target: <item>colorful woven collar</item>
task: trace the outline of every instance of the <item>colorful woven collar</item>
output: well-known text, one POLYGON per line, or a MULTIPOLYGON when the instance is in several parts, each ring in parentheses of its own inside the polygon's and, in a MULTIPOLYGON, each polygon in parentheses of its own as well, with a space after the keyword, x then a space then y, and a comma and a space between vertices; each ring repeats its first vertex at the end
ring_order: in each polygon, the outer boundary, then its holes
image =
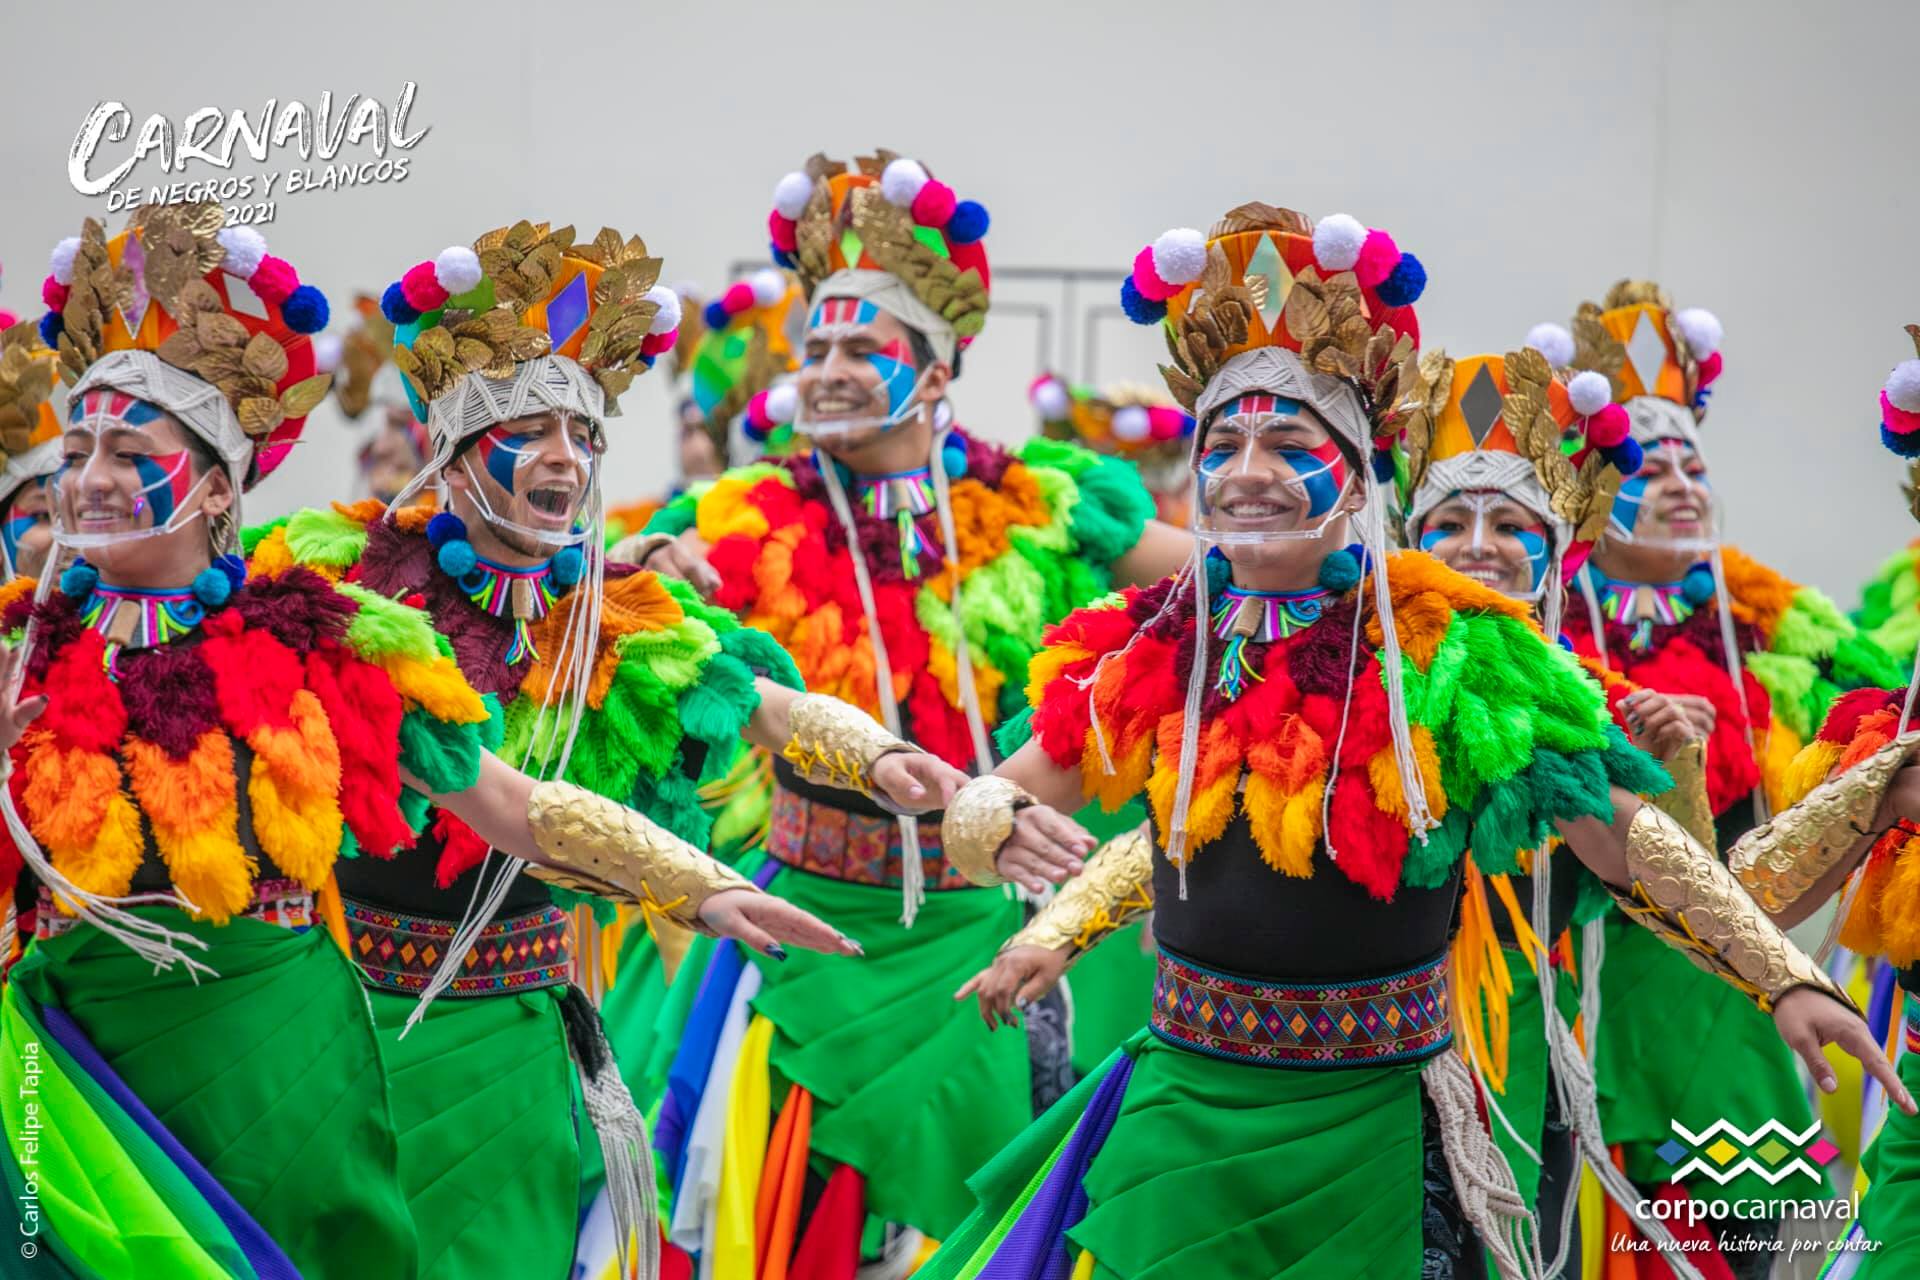
POLYGON ((1645 652, 1651 646, 1653 627, 1678 625, 1691 617, 1699 607, 1686 593, 1686 580, 1654 584, 1628 582, 1609 578, 1590 563, 1584 569, 1607 623, 1633 628, 1628 647, 1637 652, 1645 652))
POLYGON ((552 559, 535 566, 519 568, 502 565, 477 556, 474 568, 456 582, 474 605, 494 617, 513 617, 515 624, 514 641, 505 659, 509 665, 528 659, 538 660, 539 656, 531 640, 530 625, 544 619, 566 590, 555 578, 552 559))
POLYGON ((161 590, 141 590, 96 583, 80 610, 81 623, 99 634, 106 643, 104 662, 109 675, 119 679, 118 658, 123 649, 145 649, 163 645, 194 631, 205 618, 205 607, 189 588, 161 590))
POLYGON ((1331 594, 1324 587, 1292 592, 1269 592, 1246 590, 1229 585, 1225 587, 1213 608, 1213 636, 1225 641, 1216 688, 1231 700, 1243 693, 1247 680, 1260 681, 1262 677, 1245 656, 1248 643, 1270 643, 1296 634, 1320 620, 1331 594))
POLYGON ((929 548, 918 526, 918 518, 936 511, 936 494, 930 466, 908 471, 875 476, 860 476, 855 479, 856 506, 864 514, 875 519, 896 521, 899 533, 902 574, 910 579, 919 576, 919 559, 929 548))

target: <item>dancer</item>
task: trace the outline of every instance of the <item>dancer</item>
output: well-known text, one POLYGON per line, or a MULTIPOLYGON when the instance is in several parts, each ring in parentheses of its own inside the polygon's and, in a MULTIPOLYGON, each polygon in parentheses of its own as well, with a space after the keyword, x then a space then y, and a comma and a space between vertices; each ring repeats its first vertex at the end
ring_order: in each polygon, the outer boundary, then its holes
MULTIPOLYGON (((795 696, 792 664, 767 636, 700 602, 689 587, 604 561, 599 471, 619 425, 617 396, 673 342, 679 309, 642 242, 610 230, 577 244, 572 231, 523 222, 449 249, 406 273, 382 299, 396 341, 392 353, 433 447, 428 465, 401 488, 394 502, 298 513, 256 540, 255 572, 316 571, 388 597, 417 597, 496 716, 489 745, 533 775, 565 778, 704 848, 711 831, 696 788, 726 774, 743 738, 777 751, 799 741, 848 767, 840 779, 910 807, 965 778, 886 734, 875 722, 830 698, 795 696), (441 511, 399 508, 431 488, 441 511)), ((588 998, 602 987, 620 934, 597 929, 590 900, 523 876, 452 812, 441 811, 407 858, 355 858, 338 872, 353 955, 361 966, 390 1072, 403 1178, 420 1230, 423 1277, 495 1276, 504 1252, 539 1274, 564 1274, 574 1254, 582 1183, 598 1184, 601 1161, 579 1126, 569 1059, 579 1065, 608 1165, 627 1159, 627 1135, 594 1113, 590 1068, 610 1052, 588 998)), ((647 932, 684 914, 666 900, 639 904, 647 932)), ((659 975, 627 972, 628 985, 664 990, 659 975)), ((753 945, 778 961, 785 949, 762 935, 753 945)))
POLYGON ((56 375, 56 353, 42 341, 36 325, 25 320, 0 331, 0 446, 6 453, 5 471, 0 471, 0 551, 7 580, 37 577, 44 568, 52 543, 52 529, 47 497, 47 483, 59 466, 66 397, 56 375))
POLYGON ((1030 385, 1029 398, 1041 420, 1043 433, 1050 438, 1074 441, 1104 455, 1122 457, 1135 464, 1155 501, 1158 519, 1175 526, 1187 525, 1190 476, 1188 465, 1194 421, 1169 400, 1142 387, 1122 386, 1102 392, 1070 383, 1056 374, 1043 373, 1030 385))
MULTIPOLYGON (((644 563, 691 578, 750 624, 767 628, 793 655, 810 690, 846 697, 956 767, 991 768, 990 729, 1017 700, 1043 627, 1120 582, 1152 580, 1187 555, 1186 535, 1150 521, 1152 502, 1130 467, 1061 442, 1034 440, 1012 455, 954 425, 947 390, 988 311, 987 214, 910 160, 881 152, 850 169, 819 156, 777 185, 771 226, 777 253, 800 277, 810 305, 791 425, 815 451, 739 469, 665 509, 652 530, 677 535, 644 563)), ((1019 901, 969 886, 942 855, 938 823, 905 821, 858 798, 821 790, 805 758, 780 760, 765 859, 753 875, 862 939, 868 955, 856 968, 797 956, 789 965, 747 964, 734 947, 705 948, 683 968, 661 1044, 677 1044, 672 1060, 655 1062, 644 1094, 663 1098, 656 1140, 676 1196, 674 1238, 731 1266, 801 1256, 848 1277, 863 1251, 892 1276, 911 1264, 924 1236, 943 1236, 971 1207, 961 1180, 1031 1119, 1030 1085, 1062 1089, 1070 1070, 1064 1020, 1056 1006, 1027 1042, 993 1037, 948 996, 1022 920, 1019 901), (750 1209, 757 1185, 783 1206, 775 1238, 757 1241, 750 1209), (772 1111, 778 1150, 750 1168, 714 1154, 765 1146, 772 1111), (827 1175, 823 1195, 803 1194, 808 1155, 827 1175), (898 1228, 860 1244, 867 1217, 898 1228)))
MULTIPOLYGON (((1484 871, 1507 872, 1555 831, 1645 923, 1681 941, 1775 1015, 1795 1043, 1837 1039, 1892 1074, 1826 977, 1763 919, 1726 872, 1667 816, 1635 798, 1667 781, 1607 718, 1601 692, 1529 622, 1526 606, 1415 553, 1388 555, 1376 455, 1402 433, 1424 439, 1428 389, 1414 360, 1422 269, 1387 236, 1341 214, 1315 225, 1289 211, 1254 203, 1231 211, 1211 233, 1169 231, 1139 256, 1122 301, 1136 321, 1168 325, 1171 388, 1202 423, 1194 460, 1196 557, 1181 576, 1069 617, 1032 665, 1033 741, 955 798, 945 814, 946 851, 974 882, 1067 877, 1074 863, 1059 813, 1096 794, 1109 804, 1147 793, 1162 849, 1151 868, 1161 960, 1152 1023, 973 1181, 981 1206, 921 1274, 948 1278, 1047 1267, 1084 1276, 1204 1274, 1474 1275, 1478 1239, 1502 1276, 1543 1273, 1524 1203, 1479 1117, 1474 1078, 1452 1043, 1446 949, 1467 845, 1484 871), (1357 516, 1364 549, 1341 549, 1357 516)), ((1590 448, 1577 477, 1590 486, 1604 465, 1590 448)))
MULTIPOLYGON (((1662 289, 1650 282, 1622 281, 1600 305, 1583 304, 1569 334, 1544 325, 1537 333, 1554 360, 1606 375, 1645 460, 1621 487, 1606 532, 1576 583, 1580 594, 1564 623, 1577 651, 1653 690, 1708 699, 1714 712, 1705 753, 1705 790, 1722 851, 1776 807, 1786 767, 1840 689, 1901 683, 1897 665, 1855 631, 1830 601, 1717 541, 1720 496, 1711 483, 1700 427, 1722 363, 1720 323, 1708 311, 1675 308, 1662 289)), ((1682 1125, 1695 1134, 1722 1120, 1750 1134, 1771 1120, 1801 1133, 1815 1120, 1791 1057, 1764 1019, 1618 916, 1606 920, 1597 1065, 1605 1133, 1622 1148, 1627 1175, 1650 1191, 1667 1183, 1676 1166, 1657 1154, 1682 1125)), ((1763 1274, 1771 1256, 1755 1246, 1776 1238, 1779 1223, 1723 1217, 1714 1229, 1736 1276, 1763 1274)), ((1678 1193, 1725 1205, 1769 1197, 1770 1183, 1750 1172, 1723 1184, 1695 1177, 1678 1193)))

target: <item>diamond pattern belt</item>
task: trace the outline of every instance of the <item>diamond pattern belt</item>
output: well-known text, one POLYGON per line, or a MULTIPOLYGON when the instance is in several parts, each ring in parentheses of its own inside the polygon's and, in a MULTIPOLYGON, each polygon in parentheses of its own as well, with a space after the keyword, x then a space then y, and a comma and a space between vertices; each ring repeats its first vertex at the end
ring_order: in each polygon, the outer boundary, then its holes
POLYGON ((1408 1062, 1432 1056, 1451 1044, 1447 957, 1391 975, 1332 983, 1297 984, 1249 979, 1208 969, 1162 952, 1159 956, 1150 1027, 1160 1039, 1200 1054, 1258 1065, 1294 1069, 1326 1069, 1408 1062))
MULTIPOLYGON (((451 997, 478 997, 565 985, 571 973, 572 947, 569 916, 559 908, 551 906, 526 914, 498 919, 487 925, 465 957, 459 973, 445 994, 451 997)), ((458 922, 404 915, 346 899, 343 904, 352 957, 360 967, 366 986, 414 996, 421 992, 446 954, 458 922)))
MULTIPOLYGON (((772 856, 790 867, 849 882, 896 888, 901 886, 902 850, 900 825, 897 819, 849 812, 802 796, 778 786, 772 799, 767 849, 772 856)), ((929 892, 975 888, 942 854, 939 823, 920 822, 919 841, 926 886, 929 892)))

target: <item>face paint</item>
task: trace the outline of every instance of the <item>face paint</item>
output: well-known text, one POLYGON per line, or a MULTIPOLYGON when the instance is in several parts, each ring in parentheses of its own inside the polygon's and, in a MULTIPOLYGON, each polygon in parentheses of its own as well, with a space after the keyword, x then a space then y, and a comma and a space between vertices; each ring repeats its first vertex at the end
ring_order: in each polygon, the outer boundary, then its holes
POLYGON ((521 432, 506 434, 503 428, 497 427, 490 430, 477 441, 474 448, 485 470, 505 492, 511 495, 516 492, 518 474, 521 468, 532 464, 537 458, 538 432, 521 432))
MULTIPOLYGON (((813 420, 803 400, 793 426, 812 435, 841 434, 874 428, 889 430, 907 419, 916 409, 923 375, 915 361, 910 344, 897 337, 886 342, 879 350, 861 354, 879 377, 878 393, 886 399, 887 411, 883 417, 866 416, 813 420)), ((816 305, 809 316, 807 342, 825 341, 830 346, 867 328, 881 316, 881 310, 870 300, 849 298, 829 298, 816 305)), ((808 354, 803 357, 802 368, 824 365, 828 356, 808 354)))
POLYGON ((1214 541, 1250 542, 1321 537, 1353 481, 1339 444, 1330 437, 1308 448, 1300 445, 1301 403, 1267 393, 1250 393, 1228 402, 1210 422, 1196 466, 1195 533, 1214 541), (1260 528, 1261 523, 1280 517, 1282 505, 1296 506, 1298 518, 1317 523, 1297 529, 1260 528))
POLYGON ((70 443, 75 436, 92 437, 84 458, 65 460, 50 482, 50 503, 55 543, 73 550, 87 550, 170 533, 203 514, 192 499, 213 473, 212 467, 195 479, 190 450, 150 454, 134 453, 124 459, 106 447, 111 432, 146 433, 165 418, 158 407, 111 388, 88 391, 71 410, 68 431, 71 454, 82 451, 70 443), (76 505, 99 500, 100 523, 112 523, 111 512, 118 501, 125 500, 128 508, 123 517, 131 525, 151 514, 147 526, 86 532, 66 528, 66 493, 76 505), (115 467, 128 467, 135 481, 129 498, 125 474, 115 475, 115 467))
MULTIPOLYGON (((595 455, 592 446, 576 440, 570 422, 559 437, 559 455, 555 455, 550 439, 556 428, 551 418, 537 430, 526 430, 524 424, 499 424, 477 437, 468 455, 458 460, 472 483, 467 493, 488 524, 556 547, 575 545, 587 535, 579 521, 580 513, 589 507, 595 495, 595 455), (526 469, 537 463, 565 461, 573 466, 578 483, 565 529, 535 527, 512 520, 495 507, 474 469, 476 457, 482 470, 510 499, 519 495, 524 487, 531 495, 546 485, 530 482, 526 469)), ((540 514, 561 517, 561 513, 528 499, 540 514)))
POLYGON ((1696 451, 1688 441, 1667 437, 1647 446, 1642 470, 1623 481, 1610 509, 1608 536, 1619 543, 1667 549, 1695 551, 1711 549, 1717 524, 1714 496, 1696 451), (1700 510, 1697 533, 1683 534, 1653 528, 1657 520, 1648 510, 1649 494, 1656 490, 1665 490, 1669 507, 1690 501, 1700 510))
POLYGON ((1476 577, 1472 569, 1491 569, 1509 583, 1513 568, 1523 561, 1527 565, 1526 590, 1518 593, 1503 583, 1498 589, 1517 598, 1536 600, 1552 568, 1552 540, 1546 525, 1523 505, 1497 489, 1453 492, 1427 515, 1417 540, 1419 549, 1433 555, 1459 572, 1476 577), (1523 511, 1525 524, 1515 517, 1523 511))
POLYGON ((9 515, 0 525, 0 543, 4 543, 6 557, 9 564, 18 563, 21 543, 42 518, 34 515, 9 515))
POLYGON ((171 454, 137 455, 131 461, 141 481, 142 493, 134 500, 134 515, 138 516, 144 508, 152 508, 154 524, 165 524, 184 503, 192 482, 189 452, 183 451, 171 454))
POLYGON ((878 352, 868 355, 866 359, 879 375, 881 384, 887 394, 889 418, 901 415, 911 403, 918 380, 918 370, 909 347, 905 342, 897 338, 889 341, 878 352))

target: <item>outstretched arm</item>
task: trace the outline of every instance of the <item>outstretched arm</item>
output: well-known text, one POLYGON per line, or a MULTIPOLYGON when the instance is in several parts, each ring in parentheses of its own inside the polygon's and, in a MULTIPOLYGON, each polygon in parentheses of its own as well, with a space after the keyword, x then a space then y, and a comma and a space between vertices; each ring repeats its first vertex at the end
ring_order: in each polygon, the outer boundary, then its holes
POLYGON ((1113 575, 1116 586, 1147 586, 1175 573, 1192 557, 1193 539, 1191 532, 1157 520, 1149 520, 1144 525, 1141 536, 1134 546, 1113 563, 1113 575))
POLYGON ((876 791, 902 813, 923 813, 943 808, 967 781, 966 773, 900 739, 865 712, 828 695, 805 693, 760 676, 755 683, 761 700, 745 731, 747 740, 788 760, 807 780, 872 796, 876 791))
POLYGON ((1039 745, 1031 741, 1007 759, 992 774, 970 780, 949 802, 943 820, 943 849, 956 868, 975 884, 990 885, 1014 881, 1036 894, 1079 873, 1097 841, 1062 811, 1077 809, 1085 802, 1080 769, 1057 766, 1039 745))

